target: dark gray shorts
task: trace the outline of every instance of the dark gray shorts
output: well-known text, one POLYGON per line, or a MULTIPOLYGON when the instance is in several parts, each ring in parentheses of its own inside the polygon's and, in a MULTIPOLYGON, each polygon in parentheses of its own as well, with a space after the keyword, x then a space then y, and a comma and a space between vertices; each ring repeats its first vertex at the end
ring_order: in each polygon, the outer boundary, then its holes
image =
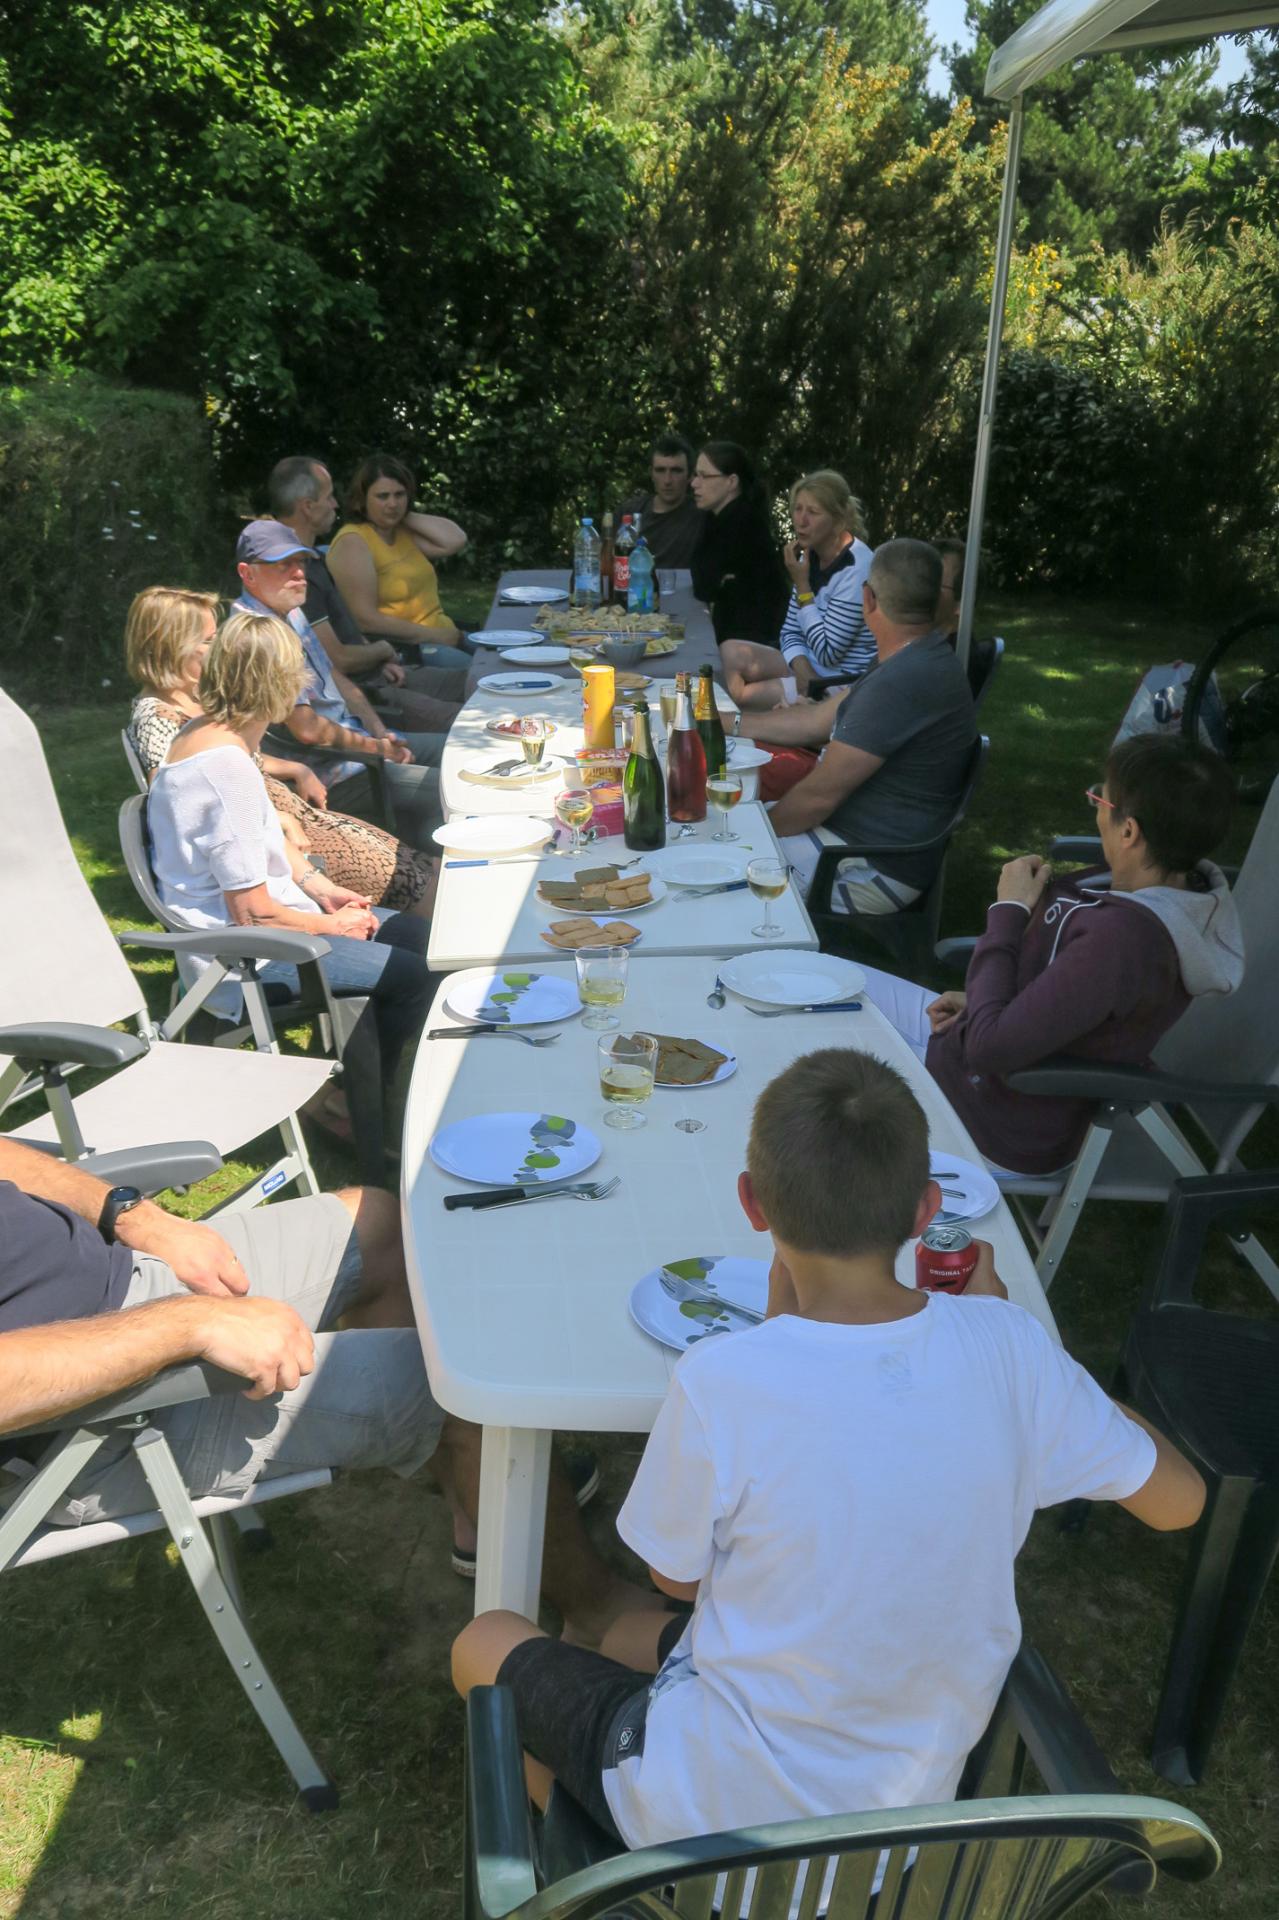
MULTIPOLYGON (((604 1794, 603 1773, 641 1751, 651 1678, 593 1651, 543 1637, 522 1642, 505 1657, 496 1684, 510 1688, 515 1698, 518 1731, 523 1748, 546 1767, 602 1830, 624 1847, 604 1794)), ((657 1642, 660 1666, 688 1626, 688 1613, 674 1613, 657 1642)))
MULTIPOLYGON (((361 1284, 360 1252, 350 1216, 336 1196, 295 1199, 216 1219, 213 1223, 239 1257, 249 1277, 251 1293, 287 1301, 316 1333, 316 1368, 295 1390, 259 1402, 234 1393, 170 1409, 157 1417, 193 1497, 241 1495, 259 1479, 317 1468, 387 1467, 407 1477, 435 1452, 444 1416, 431 1395, 415 1329, 328 1331, 354 1301, 361 1284)), ((50 1518, 54 1523, 77 1525, 149 1509, 155 1504, 128 1442, 108 1443, 50 1518)), ((125 1308, 186 1292, 165 1262, 137 1255, 125 1308)))

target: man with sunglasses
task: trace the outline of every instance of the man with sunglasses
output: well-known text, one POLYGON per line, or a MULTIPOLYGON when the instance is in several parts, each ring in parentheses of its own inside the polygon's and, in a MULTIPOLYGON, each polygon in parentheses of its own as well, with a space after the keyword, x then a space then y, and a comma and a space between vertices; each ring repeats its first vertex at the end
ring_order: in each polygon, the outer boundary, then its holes
POLYGON ((962 991, 933 992, 870 969, 866 992, 923 1060, 994 1169, 1042 1175, 1059 1171, 1076 1156, 1093 1113, 1091 1101, 1018 1094, 1006 1076, 1061 1054, 1104 1064, 1147 1065, 1160 1039, 1199 995, 1232 992, 1243 979, 1242 931, 1225 877, 1207 856, 1225 839, 1235 785, 1224 759, 1184 738, 1144 734, 1113 747, 1102 784, 1087 794, 1097 812, 1104 866, 1059 879, 1038 854, 1007 862, 962 991))

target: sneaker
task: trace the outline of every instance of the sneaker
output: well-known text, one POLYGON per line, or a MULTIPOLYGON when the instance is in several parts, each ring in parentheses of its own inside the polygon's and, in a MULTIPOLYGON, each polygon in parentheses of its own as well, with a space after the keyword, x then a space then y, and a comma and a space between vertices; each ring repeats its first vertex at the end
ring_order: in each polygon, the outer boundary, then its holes
MULTIPOLYGON (((595 1455, 585 1449, 565 1454, 563 1463, 575 1496, 578 1509, 583 1508, 597 1495, 601 1482, 598 1464, 595 1455)), ((451 1568, 460 1577, 474 1581, 476 1575, 476 1555, 474 1550, 461 1547, 454 1542, 451 1552, 451 1568)))

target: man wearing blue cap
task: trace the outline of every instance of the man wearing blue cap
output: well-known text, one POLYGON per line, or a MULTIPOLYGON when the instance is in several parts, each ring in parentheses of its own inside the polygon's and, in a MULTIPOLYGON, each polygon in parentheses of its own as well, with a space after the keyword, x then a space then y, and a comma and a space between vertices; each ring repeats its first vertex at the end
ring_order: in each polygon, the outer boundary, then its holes
POLYGON ((360 690, 331 664, 324 648, 301 609, 307 592, 303 557, 312 553, 292 529, 273 519, 258 519, 245 526, 236 545, 237 572, 245 589, 235 603, 236 610, 276 616, 293 628, 301 643, 309 677, 300 702, 285 723, 302 750, 301 758, 314 758, 316 770, 337 809, 377 820, 377 799, 366 771, 358 761, 336 758, 343 750, 375 755, 386 763, 387 788, 400 837, 416 845, 430 847, 430 832, 442 822, 437 769, 446 734, 428 732, 397 733, 388 729, 360 690))

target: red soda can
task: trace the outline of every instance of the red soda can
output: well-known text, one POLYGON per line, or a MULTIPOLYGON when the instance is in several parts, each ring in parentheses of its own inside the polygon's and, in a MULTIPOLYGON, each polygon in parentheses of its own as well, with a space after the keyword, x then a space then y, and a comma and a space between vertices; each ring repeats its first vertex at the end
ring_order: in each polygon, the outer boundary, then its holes
POLYGON ((916 1284, 918 1288, 955 1294, 963 1292, 977 1265, 979 1250, 972 1236, 961 1226, 930 1226, 920 1237, 916 1251, 916 1284))

